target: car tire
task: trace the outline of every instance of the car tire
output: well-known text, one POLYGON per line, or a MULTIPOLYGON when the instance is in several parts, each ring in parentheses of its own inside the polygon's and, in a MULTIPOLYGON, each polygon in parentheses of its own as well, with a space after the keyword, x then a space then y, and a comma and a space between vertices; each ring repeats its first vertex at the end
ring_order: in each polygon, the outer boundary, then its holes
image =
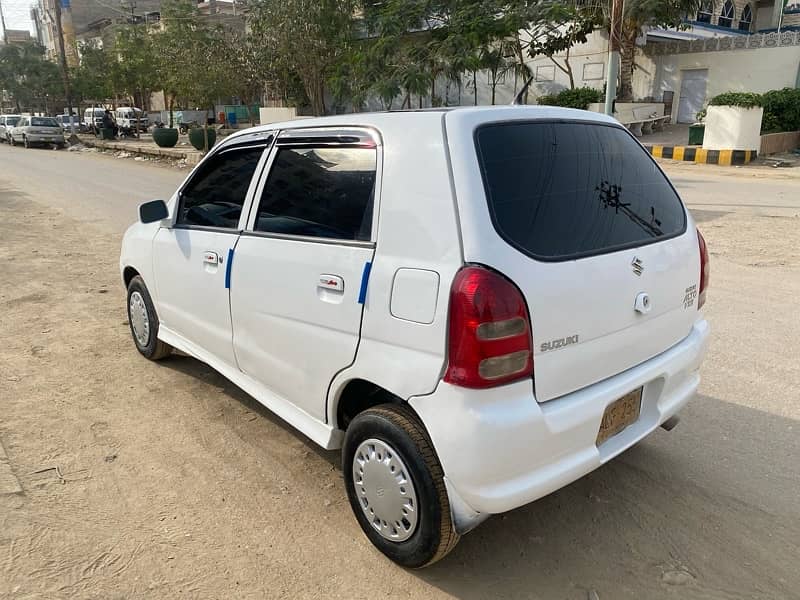
POLYGON ((9 138, 9 142, 11 146, 16 146, 16 142, 12 135, 9 138))
POLYGON ((366 536, 383 554, 400 565, 409 568, 421 568, 437 562, 449 553, 460 539, 453 526, 443 471, 428 434, 416 414, 407 405, 385 404, 364 411, 356 416, 347 429, 342 452, 342 466, 347 494, 353 513, 366 536), (413 499, 416 503, 414 515, 408 516, 413 499), (401 515, 417 519, 414 524, 401 515), (402 513, 398 513, 398 502, 402 503, 402 513), (395 523, 381 520, 384 515, 395 523), (400 539, 390 539, 394 535, 400 539))
POLYGON ((159 321, 152 300, 145 284, 140 276, 135 276, 128 285, 127 298, 127 304, 128 320, 134 343, 137 349, 142 355, 151 360, 158 361, 170 355, 173 347, 158 339, 159 321))
POLYGON ((23 144, 26 149, 32 148, 26 136, 23 136, 23 144))

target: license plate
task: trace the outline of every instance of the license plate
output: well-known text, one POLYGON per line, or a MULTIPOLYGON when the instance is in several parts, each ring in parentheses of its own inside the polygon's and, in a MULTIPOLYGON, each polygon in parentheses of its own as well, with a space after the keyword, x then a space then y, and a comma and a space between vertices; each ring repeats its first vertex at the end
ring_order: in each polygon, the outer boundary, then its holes
POLYGON ((638 388, 611 403, 605 410, 601 422, 596 441, 596 445, 599 446, 607 440, 621 432, 639 418, 643 388, 638 388))

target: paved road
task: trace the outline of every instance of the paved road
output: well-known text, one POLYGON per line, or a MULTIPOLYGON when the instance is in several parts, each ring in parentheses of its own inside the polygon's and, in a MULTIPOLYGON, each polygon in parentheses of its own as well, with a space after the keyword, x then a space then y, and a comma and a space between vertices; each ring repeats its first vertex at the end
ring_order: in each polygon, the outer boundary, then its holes
MULTIPOLYGON (((105 223, 121 233, 136 217, 136 206, 142 202, 157 198, 168 199, 189 171, 88 152, 58 152, 40 149, 25 150, 0 143, 0 162, 3 166, 0 184, 12 186, 38 198, 47 198, 48 204, 64 210, 71 216, 84 221, 105 223)), ((665 168, 687 204, 693 209, 724 212, 740 211, 766 215, 792 215, 800 212, 800 176, 790 177, 784 170, 756 170, 673 164, 666 164, 665 168), (776 176, 782 179, 769 179, 776 176)))
POLYGON ((370 548, 357 528, 344 497, 337 453, 323 453, 205 366, 181 356, 156 365, 141 359, 131 347, 116 263, 121 231, 134 219, 137 202, 170 195, 185 173, 123 159, 0 146, 0 439, 25 493, 8 504, 0 489, 0 598, 112 597, 483 598, 585 599, 592 589, 603 599, 799 598, 800 480, 800 322, 796 316, 800 285, 800 181, 778 171, 774 180, 757 171, 667 166, 700 223, 712 251, 712 281, 706 313, 712 324, 712 341, 698 397, 685 409, 680 425, 670 433, 659 431, 603 468, 547 498, 488 521, 466 537, 446 560, 420 573, 395 568, 370 548), (95 223, 86 228, 72 218, 95 223))

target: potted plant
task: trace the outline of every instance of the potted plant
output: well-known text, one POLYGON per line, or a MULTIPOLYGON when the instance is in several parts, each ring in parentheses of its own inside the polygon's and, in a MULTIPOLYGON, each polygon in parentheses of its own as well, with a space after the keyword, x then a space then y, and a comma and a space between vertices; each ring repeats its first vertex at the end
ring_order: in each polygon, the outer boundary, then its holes
POLYGON ((213 146, 216 141, 216 130, 205 125, 202 127, 190 127, 188 134, 189 140, 191 144, 195 149, 206 152, 213 146))
POLYGON ((708 109, 704 108, 696 113, 696 122, 689 126, 689 132, 688 145, 702 145, 703 143, 705 128, 704 120, 708 109))
POLYGON ((736 92, 727 92, 714 97, 710 100, 705 119, 705 128, 703 142, 703 148, 709 150, 758 150, 760 146, 760 133, 763 114, 763 99, 761 95, 756 93, 736 92))

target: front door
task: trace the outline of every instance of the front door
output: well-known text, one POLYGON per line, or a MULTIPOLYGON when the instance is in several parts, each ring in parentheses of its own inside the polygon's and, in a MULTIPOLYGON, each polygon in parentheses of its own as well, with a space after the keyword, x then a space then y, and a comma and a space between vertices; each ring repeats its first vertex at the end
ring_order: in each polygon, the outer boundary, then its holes
POLYGON ((684 70, 680 93, 677 122, 682 123, 693 123, 697 121, 696 115, 703 107, 705 103, 708 73, 707 69, 684 70))
POLYGON ((335 132, 310 129, 279 136, 268 165, 269 173, 260 189, 249 222, 236 247, 231 275, 231 309, 236 357, 241 370, 277 396, 288 401, 320 421, 324 421, 328 386, 337 372, 353 363, 359 339, 364 295, 374 251, 373 209, 378 149, 369 132, 359 130, 340 136, 335 132))
POLYGON ((241 148, 230 148, 216 154, 205 161, 179 192, 174 227, 160 229, 155 238, 153 251, 158 313, 162 325, 211 356, 230 365, 234 365, 229 299, 229 258, 239 238, 242 209, 247 200, 254 174, 265 151, 266 144, 241 148))

